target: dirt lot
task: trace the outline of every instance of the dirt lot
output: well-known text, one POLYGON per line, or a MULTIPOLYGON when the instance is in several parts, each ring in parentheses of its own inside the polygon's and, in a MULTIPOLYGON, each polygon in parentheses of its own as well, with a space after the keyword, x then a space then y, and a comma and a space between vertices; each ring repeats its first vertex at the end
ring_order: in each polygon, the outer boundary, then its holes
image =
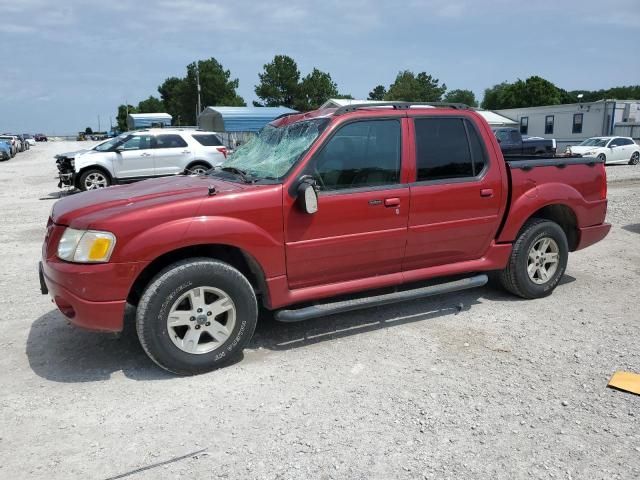
POLYGON ((87 145, 70 142, 42 143, 0 166, 0 258, 3 269, 0 284, 0 398, 0 479, 105 479, 187 455, 184 459, 127 475, 126 479, 193 478, 268 479, 440 479, 483 478, 640 479, 640 397, 605 388, 611 373, 621 369, 640 372, 640 320, 638 298, 640 279, 640 167, 608 167, 611 233, 604 242, 570 256, 567 275, 552 297, 535 301, 521 301, 490 287, 463 293, 327 318, 292 326, 264 320, 242 361, 222 370, 193 378, 176 378, 164 373, 148 360, 134 338, 119 339, 73 329, 39 291, 36 267, 48 213, 57 193, 53 155, 87 145))

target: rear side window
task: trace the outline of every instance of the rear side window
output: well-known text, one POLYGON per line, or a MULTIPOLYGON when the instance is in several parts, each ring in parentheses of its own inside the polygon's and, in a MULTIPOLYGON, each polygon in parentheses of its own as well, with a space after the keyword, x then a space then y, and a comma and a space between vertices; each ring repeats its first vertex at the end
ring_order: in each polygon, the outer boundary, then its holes
POLYGON ((174 134, 162 134, 156 136, 156 148, 178 148, 185 147, 188 145, 185 141, 180 135, 174 134))
POLYGON ((473 125, 466 120, 458 118, 415 118, 416 144, 417 181, 425 181, 471 177, 478 175, 487 163, 485 149, 473 125))
POLYGON ((221 146, 223 145, 220 139, 214 134, 197 134, 192 136, 197 142, 204 146, 221 146))

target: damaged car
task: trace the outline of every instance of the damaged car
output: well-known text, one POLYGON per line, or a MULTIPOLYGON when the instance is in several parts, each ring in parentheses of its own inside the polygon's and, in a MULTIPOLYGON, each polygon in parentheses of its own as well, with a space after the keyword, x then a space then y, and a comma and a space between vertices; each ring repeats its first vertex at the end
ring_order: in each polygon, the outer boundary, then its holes
POLYGON ((76 188, 83 191, 104 188, 114 184, 129 183, 140 180, 182 173, 200 174, 220 164, 226 159, 227 150, 216 133, 197 130, 175 129, 162 128, 128 132, 100 143, 89 149, 60 154, 55 157, 59 173, 58 187, 76 188))

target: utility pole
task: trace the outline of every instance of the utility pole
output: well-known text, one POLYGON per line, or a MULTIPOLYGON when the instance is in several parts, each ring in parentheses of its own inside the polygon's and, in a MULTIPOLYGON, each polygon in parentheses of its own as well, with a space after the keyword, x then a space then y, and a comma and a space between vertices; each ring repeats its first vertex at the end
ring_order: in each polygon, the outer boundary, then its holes
POLYGON ((197 109, 196 120, 201 111, 201 90, 199 72, 199 67, 197 63, 196 64, 196 71, 197 91, 197 109))
POLYGON ((98 132, 101 132, 101 128, 100 115, 98 115, 98 132))

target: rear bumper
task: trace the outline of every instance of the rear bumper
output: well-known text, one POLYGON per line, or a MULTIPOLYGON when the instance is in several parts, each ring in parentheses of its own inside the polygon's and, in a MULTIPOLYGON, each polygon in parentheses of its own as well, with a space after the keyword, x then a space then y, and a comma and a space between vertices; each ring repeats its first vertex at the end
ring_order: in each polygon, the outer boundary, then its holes
POLYGON ((54 261, 50 259, 40 263, 39 274, 42 294, 48 293, 60 311, 70 322, 79 327, 90 330, 106 332, 120 332, 123 328, 124 312, 129 288, 143 267, 144 263, 120 264, 107 264, 85 265, 54 261))
POLYGON ((577 250, 583 249, 605 238, 609 232, 611 228, 611 224, 604 223, 602 224, 583 228, 579 228, 579 240, 576 249, 577 250))

